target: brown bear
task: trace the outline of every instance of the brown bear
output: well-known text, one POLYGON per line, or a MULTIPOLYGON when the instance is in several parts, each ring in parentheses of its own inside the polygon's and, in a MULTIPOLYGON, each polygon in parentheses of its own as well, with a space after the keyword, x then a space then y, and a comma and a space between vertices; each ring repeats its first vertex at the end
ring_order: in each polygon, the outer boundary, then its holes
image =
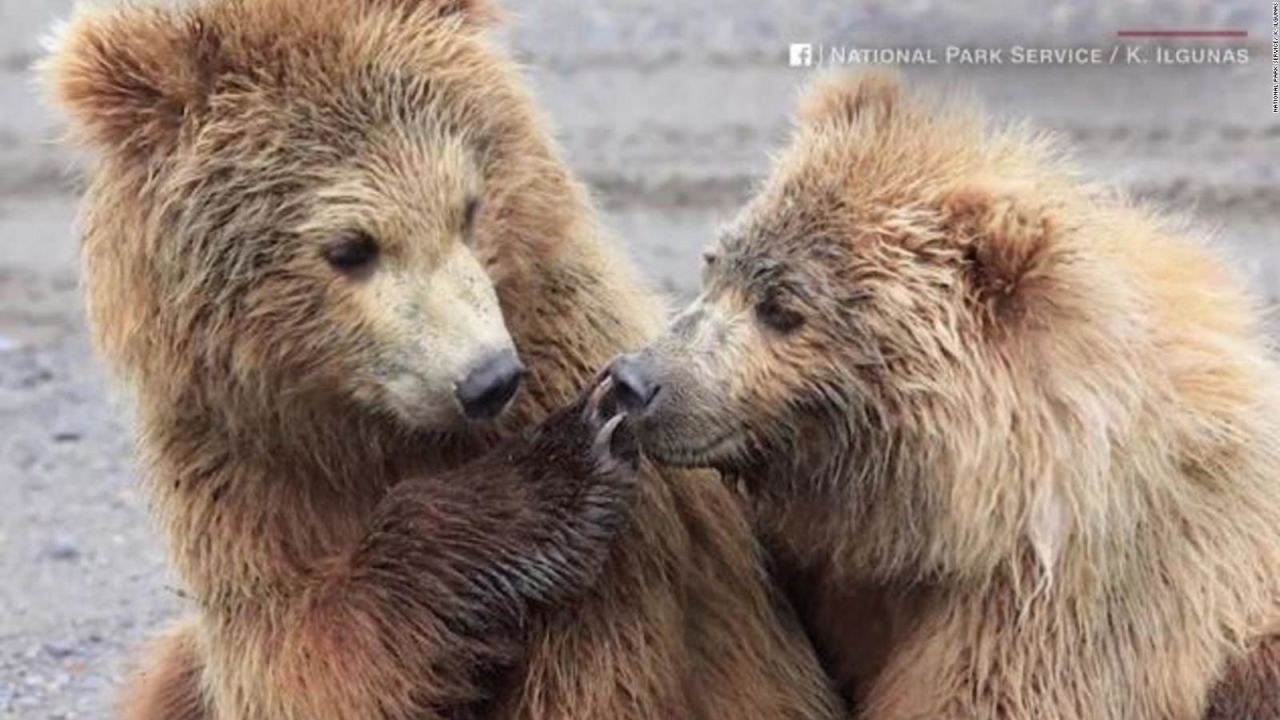
MULTIPOLYGON (((777 162, 772 177, 708 255, 702 294, 649 350, 620 359, 610 371, 620 399, 636 416, 643 450, 666 464, 719 467, 749 491, 765 538, 789 573, 798 606, 835 680, 866 718, 1196 719, 1206 712, 1213 683, 1280 619, 1280 374, 1260 330, 1259 313, 1239 282, 1191 230, 1078 179, 1051 140, 1016 126, 997 126, 962 106, 906 95, 891 75, 828 79, 804 104, 792 144, 777 162)), ((1239 687, 1265 680, 1245 664, 1239 687)))
POLYGON ((595 573, 593 562, 627 496, 625 475, 599 472, 587 450, 590 436, 613 428, 569 410, 527 440, 513 440, 575 397, 609 357, 642 344, 660 323, 658 310, 596 227, 585 193, 570 176, 514 66, 487 36, 492 10, 479 0, 197 0, 181 7, 136 5, 80 11, 60 35, 45 68, 55 101, 97 159, 83 203, 84 275, 94 342, 132 391, 149 494, 199 616, 162 640, 131 690, 126 717, 302 720, 459 717, 550 718, 807 718, 832 716, 838 705, 809 645, 776 596, 739 498, 710 476, 639 469, 632 520, 595 573))

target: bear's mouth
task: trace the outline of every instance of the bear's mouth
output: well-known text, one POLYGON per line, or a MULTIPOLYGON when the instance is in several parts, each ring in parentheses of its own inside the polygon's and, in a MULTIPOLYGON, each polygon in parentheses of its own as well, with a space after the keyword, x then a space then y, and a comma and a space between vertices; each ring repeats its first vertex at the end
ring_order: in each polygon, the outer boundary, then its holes
POLYGON ((704 467, 717 467, 737 456, 741 445, 741 433, 734 431, 727 431, 706 442, 695 445, 677 445, 670 442, 670 436, 658 439, 648 435, 642 435, 642 446, 645 452, 661 464, 687 468, 704 467))

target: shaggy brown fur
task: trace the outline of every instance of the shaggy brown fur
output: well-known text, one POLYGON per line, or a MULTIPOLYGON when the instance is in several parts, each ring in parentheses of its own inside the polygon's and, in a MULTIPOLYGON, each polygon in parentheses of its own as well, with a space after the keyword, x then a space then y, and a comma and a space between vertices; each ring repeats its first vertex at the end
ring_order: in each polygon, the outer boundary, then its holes
POLYGON ((140 662, 141 672, 128 686, 121 702, 122 713, 127 720, 140 720, 166 718, 185 720, 213 717, 201 685, 201 674, 204 668, 203 653, 200 647, 196 629, 191 623, 183 623, 155 639, 140 662))
MULTIPOLYGON (((296 600, 282 601, 251 595, 219 597, 235 614, 214 607, 204 618, 222 643, 239 641, 232 652, 262 677, 237 691, 258 694, 252 705, 236 708, 225 701, 217 684, 209 701, 200 690, 201 649, 195 638, 181 629, 163 640, 148 666, 154 674, 135 686, 126 706, 128 717, 156 718, 223 717, 420 717, 427 711, 450 717, 482 717, 494 702, 494 681, 522 660, 521 623, 533 609, 570 600, 592 585, 609 553, 610 543, 629 516, 640 460, 634 438, 617 417, 606 423, 597 406, 581 402, 561 411, 528 434, 509 440, 483 458, 427 479, 407 479, 393 486, 373 511, 367 536, 347 552, 318 562, 296 600), (275 696, 275 687, 292 688, 286 696, 275 696)), ((226 651, 213 647, 212 658, 226 651)))
POLYGON ((571 180, 513 68, 483 32, 488 9, 475 0, 205 0, 180 9, 137 7, 80 12, 63 34, 46 70, 57 101, 98 158, 83 211, 85 278, 95 342, 134 392, 148 490, 200 615, 163 645, 134 692, 130 718, 424 718, 466 714, 520 718, 804 718, 830 715, 835 704, 810 650, 781 618, 743 511, 732 494, 709 477, 644 471, 631 528, 619 539, 589 594, 551 610, 532 603, 572 591, 584 578, 544 575, 571 565, 567 547, 537 545, 527 534, 545 525, 534 501, 539 489, 514 480, 574 461, 497 456, 457 474, 446 474, 568 402, 609 357, 648 338, 660 318, 624 263, 600 240, 582 189, 571 180), (438 401, 449 394, 452 380, 440 372, 482 329, 500 344, 508 332, 531 374, 516 407, 496 427, 467 426, 438 401), (336 272, 328 255, 335 237, 379 242, 376 262, 357 275, 336 272), (481 322, 474 332, 431 300, 441 291, 481 322), (511 562, 542 550, 538 571, 511 562), (487 310, 495 292, 506 323, 487 310))
MULTIPOLYGON (((1213 682, 1280 618, 1280 375, 1259 328, 1259 314, 1235 277, 1186 229, 1076 180, 1047 140, 1018 128, 993 129, 967 110, 903 97, 892 77, 873 75, 825 84, 807 102, 796 137, 768 183, 710 256, 702 296, 651 350, 615 363, 612 376, 638 417, 645 451, 669 463, 720 468, 739 477, 755 498, 761 523, 796 585, 798 602, 833 674, 869 718, 1194 719, 1206 712, 1213 682)), ((1238 665, 1222 700, 1267 676, 1261 652, 1257 664, 1238 665)))

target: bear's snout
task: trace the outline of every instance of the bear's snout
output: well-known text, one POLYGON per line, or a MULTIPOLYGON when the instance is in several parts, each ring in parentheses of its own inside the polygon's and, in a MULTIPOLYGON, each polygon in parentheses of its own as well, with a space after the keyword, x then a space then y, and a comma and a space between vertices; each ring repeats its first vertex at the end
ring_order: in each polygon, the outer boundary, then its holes
POLYGON ((492 420, 503 412, 517 392, 528 372, 513 350, 508 349, 487 357, 475 365, 456 389, 456 397, 468 420, 492 420))
POLYGON ((621 356, 613 362, 609 369, 609 376, 613 382, 618 403, 629 413, 640 413, 649 408, 661 387, 656 377, 655 366, 651 355, 647 353, 634 353, 621 356))

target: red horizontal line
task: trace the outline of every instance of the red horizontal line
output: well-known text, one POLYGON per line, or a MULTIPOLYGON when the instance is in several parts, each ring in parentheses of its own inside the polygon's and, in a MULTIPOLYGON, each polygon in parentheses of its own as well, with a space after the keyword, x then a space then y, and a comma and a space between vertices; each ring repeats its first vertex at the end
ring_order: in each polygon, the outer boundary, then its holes
POLYGON ((1198 38, 1203 39, 1226 38, 1244 38, 1248 36, 1247 30, 1121 30, 1116 34, 1120 37, 1138 38, 1142 37, 1155 38, 1198 38))

